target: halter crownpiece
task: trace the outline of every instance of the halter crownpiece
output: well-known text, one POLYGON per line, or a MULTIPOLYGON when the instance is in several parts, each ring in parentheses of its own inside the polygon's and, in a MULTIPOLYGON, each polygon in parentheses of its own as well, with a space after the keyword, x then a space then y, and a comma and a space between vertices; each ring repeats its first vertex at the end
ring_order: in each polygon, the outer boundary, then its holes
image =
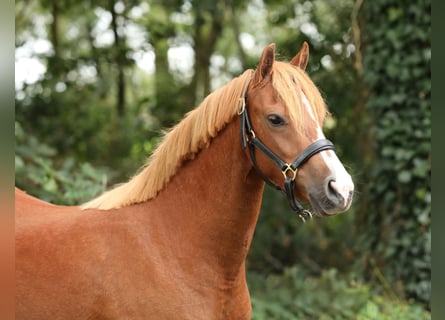
POLYGON ((247 89, 243 98, 240 98, 240 104, 238 108, 238 114, 241 118, 240 123, 240 130, 242 146, 244 150, 248 145, 251 159, 254 167, 259 175, 267 184, 284 193, 292 210, 296 212, 304 222, 307 217, 312 218, 312 213, 301 205, 297 200, 295 196, 295 192, 296 186, 295 182, 299 167, 307 161, 314 155, 324 150, 336 150, 332 142, 326 139, 321 139, 316 141, 311 144, 290 164, 284 161, 272 151, 256 136, 251 124, 246 106, 247 94, 247 89), (262 152, 280 168, 284 178, 284 190, 273 182, 262 172, 258 166, 255 152, 256 148, 262 152))

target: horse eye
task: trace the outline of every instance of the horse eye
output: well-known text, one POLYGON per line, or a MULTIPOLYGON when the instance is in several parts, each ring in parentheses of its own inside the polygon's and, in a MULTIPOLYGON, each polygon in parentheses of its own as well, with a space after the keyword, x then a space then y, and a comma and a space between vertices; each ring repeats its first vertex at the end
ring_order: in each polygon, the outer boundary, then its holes
POLYGON ((270 124, 275 127, 282 126, 284 126, 286 124, 284 119, 281 117, 275 114, 271 114, 270 116, 269 114, 267 118, 270 124))

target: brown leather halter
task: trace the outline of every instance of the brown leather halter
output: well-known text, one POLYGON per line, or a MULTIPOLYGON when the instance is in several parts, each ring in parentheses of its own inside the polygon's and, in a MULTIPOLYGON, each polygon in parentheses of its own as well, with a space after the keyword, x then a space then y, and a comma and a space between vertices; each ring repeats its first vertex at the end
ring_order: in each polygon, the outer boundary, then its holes
POLYGON ((335 150, 333 143, 326 139, 321 139, 314 142, 310 145, 290 164, 284 161, 272 151, 256 136, 251 124, 246 106, 247 96, 247 89, 244 97, 240 99, 240 105, 238 109, 238 115, 240 115, 240 131, 243 150, 248 146, 251 159, 254 167, 261 178, 269 185, 286 194, 291 209, 296 212, 303 221, 308 217, 312 217, 312 213, 300 204, 295 197, 295 190, 296 186, 295 181, 299 167, 303 165, 307 161, 314 155, 324 150, 335 150), (262 152, 280 168, 284 178, 284 190, 269 179, 258 167, 255 152, 256 148, 262 152))

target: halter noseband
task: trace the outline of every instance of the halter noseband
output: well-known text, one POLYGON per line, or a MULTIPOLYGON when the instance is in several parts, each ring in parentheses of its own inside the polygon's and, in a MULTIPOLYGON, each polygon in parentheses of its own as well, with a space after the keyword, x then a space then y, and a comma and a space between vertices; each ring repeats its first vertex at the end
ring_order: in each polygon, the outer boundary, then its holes
POLYGON ((299 216, 303 221, 308 217, 312 217, 312 213, 300 204, 295 197, 295 190, 296 186, 295 181, 299 167, 307 161, 314 155, 324 150, 335 150, 333 143, 326 139, 321 139, 316 141, 311 144, 290 164, 284 161, 272 151, 256 136, 251 124, 246 106, 247 94, 247 89, 244 97, 240 99, 240 105, 238 111, 238 115, 240 115, 240 131, 243 150, 249 145, 249 152, 254 167, 261 178, 269 185, 286 194, 290 206, 293 211, 297 212, 299 216), (280 168, 284 178, 284 190, 271 181, 258 167, 255 152, 256 147, 260 150, 280 168))

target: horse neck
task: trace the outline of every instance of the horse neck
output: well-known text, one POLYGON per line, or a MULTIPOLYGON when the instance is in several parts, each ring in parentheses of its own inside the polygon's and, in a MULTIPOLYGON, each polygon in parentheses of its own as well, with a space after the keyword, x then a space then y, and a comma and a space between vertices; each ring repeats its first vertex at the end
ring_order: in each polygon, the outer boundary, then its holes
POLYGON ((226 277, 232 278, 244 272, 244 262, 249 249, 259 213, 264 185, 262 181, 252 169, 250 162, 241 147, 241 140, 239 134, 239 119, 233 121, 214 138, 208 147, 201 151, 196 158, 185 163, 163 191, 158 196, 155 200, 159 205, 164 204, 166 208, 159 217, 171 241, 171 247, 176 248, 181 256, 186 256, 188 250, 193 258, 201 264, 206 263, 213 269, 224 273, 226 277))

